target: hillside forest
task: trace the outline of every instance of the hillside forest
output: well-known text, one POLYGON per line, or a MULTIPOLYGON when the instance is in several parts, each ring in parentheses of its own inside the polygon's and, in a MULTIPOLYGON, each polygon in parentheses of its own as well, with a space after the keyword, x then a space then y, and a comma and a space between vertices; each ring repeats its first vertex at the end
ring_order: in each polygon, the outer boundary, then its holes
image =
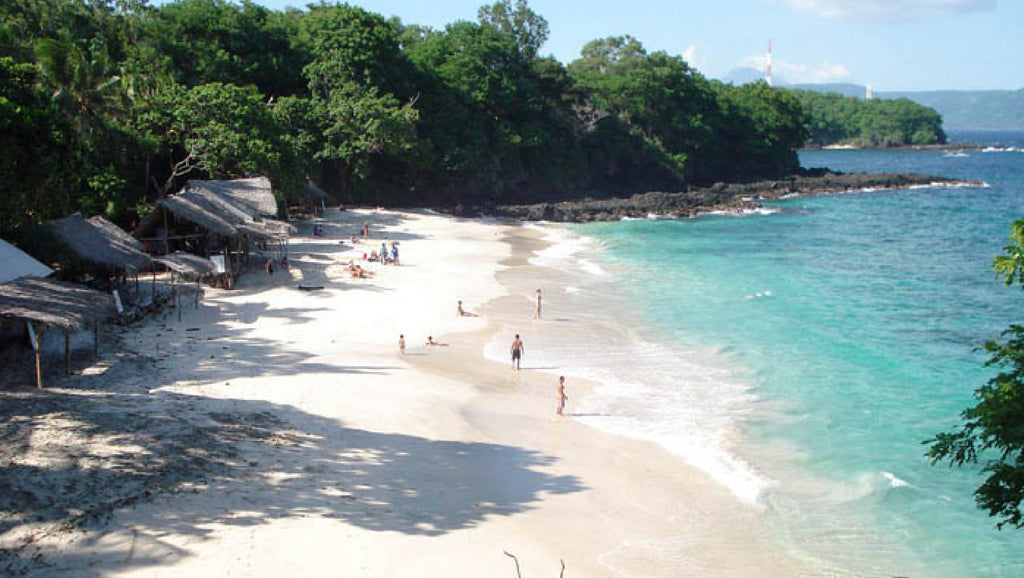
MULTIPOLYGON (((74 212, 100 214, 128 226, 149 211, 156 200, 181 188, 188 179, 268 175, 280 197, 298 199, 311 179, 341 202, 383 205, 482 206, 585 194, 608 195, 653 190, 682 190, 688 185, 779 176, 798 170, 797 150, 811 137, 849 139, 850 115, 827 113, 828 108, 845 111, 850 103, 818 101, 758 82, 736 87, 707 79, 678 56, 646 50, 638 39, 627 36, 596 39, 583 46, 579 58, 567 65, 542 54, 549 24, 522 0, 503 0, 481 7, 476 21, 456 21, 439 30, 386 18, 353 6, 320 2, 301 9, 271 10, 248 1, 180 0, 153 7, 146 0, 3 0, 0 11, 0 234, 15 242, 37 223, 74 212)), ((910 143, 928 139, 922 129, 911 126, 900 133, 910 143)), ((895 132, 885 132, 885 143, 897 140, 895 132)), ((883 113, 914 116, 900 109, 883 113)))

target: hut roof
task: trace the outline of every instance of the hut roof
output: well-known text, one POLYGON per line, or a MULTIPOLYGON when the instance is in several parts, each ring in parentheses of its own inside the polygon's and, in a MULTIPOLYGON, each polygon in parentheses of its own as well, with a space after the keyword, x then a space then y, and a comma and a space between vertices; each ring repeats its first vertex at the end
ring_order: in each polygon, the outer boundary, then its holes
POLYGON ((226 203, 215 198, 210 198, 196 192, 186 191, 186 192, 161 199, 159 205, 174 214, 203 228, 216 234, 228 237, 234 236, 238 233, 234 225, 236 217, 229 207, 225 208, 226 203))
POLYGON ((140 243, 114 224, 98 216, 87 220, 80 215, 77 214, 50 222, 51 226, 77 256, 83 260, 124 269, 138 270, 150 264, 152 259, 143 251, 140 243))
POLYGON ((187 182, 185 190, 203 190, 219 197, 242 209, 250 217, 257 216, 276 217, 278 212, 277 202, 274 196, 270 181, 267 177, 256 177, 252 178, 225 180, 192 180, 187 182))
POLYGON ((7 242, 0 238, 0 284, 4 284, 24 276, 31 275, 42 277, 52 274, 53 270, 7 242))
POLYGON ((0 286, 0 317, 23 319, 68 330, 78 329, 93 321, 103 320, 115 314, 111 296, 82 286, 50 279, 28 276, 0 286))
MULTIPOLYGON (((257 222, 245 207, 241 207, 230 197, 217 194, 209 188, 189 186, 181 193, 162 199, 159 204, 179 217, 192 222, 214 233, 228 237, 241 234, 260 239, 268 239, 287 235, 293 228, 285 223, 268 219, 257 222)), ((207 183, 216 181, 202 181, 207 183)))
POLYGON ((312 181, 307 181, 305 190, 308 196, 319 199, 325 199, 329 196, 323 189, 318 186, 312 181))
POLYGON ((214 273, 216 272, 216 265, 210 260, 193 254, 177 251, 154 260, 181 274, 195 276, 201 276, 214 273))

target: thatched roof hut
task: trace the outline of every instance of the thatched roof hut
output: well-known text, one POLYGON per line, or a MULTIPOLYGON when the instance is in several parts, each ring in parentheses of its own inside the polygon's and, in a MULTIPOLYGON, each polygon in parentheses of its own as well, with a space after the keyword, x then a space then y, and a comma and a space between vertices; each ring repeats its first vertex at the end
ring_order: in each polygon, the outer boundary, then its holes
POLYGON ((191 181, 181 193, 161 199, 158 206, 181 218, 215 234, 225 237, 244 235, 261 241, 286 236, 293 228, 285 223, 268 219, 256 220, 254 211, 257 204, 268 209, 270 201, 274 203, 273 209, 276 213, 276 203, 271 192, 269 202, 260 187, 246 183, 253 181, 261 181, 269 188, 269 182, 264 176, 256 179, 240 179, 244 186, 230 187, 224 184, 237 181, 191 181))
POLYGON ((328 198, 328 193, 318 186, 311 180, 306 183, 305 191, 308 196, 319 201, 319 200, 328 198))
POLYGON ((217 196, 242 209, 251 217, 260 216, 276 218, 278 211, 277 203, 269 179, 265 177, 225 180, 191 180, 186 183, 185 191, 198 190, 217 196))
POLYGON ((187 276, 199 277, 211 274, 216 273, 217 269, 216 265, 210 260, 196 255, 179 251, 154 259, 158 262, 164 265, 168 268, 180 274, 187 276))
POLYGON ((150 265, 153 260, 144 252, 140 243, 117 226, 101 217, 84 218, 78 214, 49 222, 52 228, 78 258, 90 262, 135 272, 150 265))
POLYGON ((80 329, 91 323, 103 320, 116 315, 111 296, 79 285, 48 279, 28 276, 0 286, 0 317, 20 319, 43 324, 69 331, 80 329))
POLYGON ((4 240, 0 239, 0 284, 8 283, 24 276, 31 275, 42 277, 52 274, 53 270, 4 240))

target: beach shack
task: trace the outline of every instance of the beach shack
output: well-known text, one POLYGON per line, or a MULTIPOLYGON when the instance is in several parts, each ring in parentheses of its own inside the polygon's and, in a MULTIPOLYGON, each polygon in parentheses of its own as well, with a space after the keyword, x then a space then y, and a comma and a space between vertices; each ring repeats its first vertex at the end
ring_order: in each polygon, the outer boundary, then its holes
POLYGON ((142 221, 134 233, 148 253, 158 256, 170 255, 177 251, 199 255, 212 261, 217 268, 217 276, 230 289, 234 279, 255 255, 265 258, 282 258, 287 255, 287 246, 291 227, 287 224, 269 217, 276 216, 278 209, 268 178, 256 178, 213 181, 189 181, 180 193, 160 199, 155 210, 142 221))
POLYGON ((92 328, 94 349, 98 352, 99 338, 99 323, 115 314, 111 296, 82 286, 46 278, 54 271, 0 239, 0 329, 0 334, 21 337, 27 334, 34 352, 36 385, 42 388, 42 369, 43 337, 48 330, 57 330, 63 334, 64 342, 65 372, 71 373, 71 345, 73 333, 92 328))
POLYGON ((328 198, 328 194, 311 180, 307 182, 305 189, 306 197, 306 202, 313 216, 322 216, 326 211, 326 202, 328 198))

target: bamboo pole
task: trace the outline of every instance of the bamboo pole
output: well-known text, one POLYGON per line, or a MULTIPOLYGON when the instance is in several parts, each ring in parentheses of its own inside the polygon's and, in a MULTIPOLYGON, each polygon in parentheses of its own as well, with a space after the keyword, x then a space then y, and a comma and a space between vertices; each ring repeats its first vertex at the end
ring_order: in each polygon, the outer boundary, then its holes
POLYGON ((65 353, 65 369, 66 375, 71 375, 71 336, 70 331, 66 330, 64 331, 65 353))
POLYGON ((34 350, 34 354, 36 381, 37 389, 42 389, 41 356, 41 345, 40 341, 41 335, 35 329, 31 322, 27 322, 27 325, 30 336, 31 343, 34 350))

